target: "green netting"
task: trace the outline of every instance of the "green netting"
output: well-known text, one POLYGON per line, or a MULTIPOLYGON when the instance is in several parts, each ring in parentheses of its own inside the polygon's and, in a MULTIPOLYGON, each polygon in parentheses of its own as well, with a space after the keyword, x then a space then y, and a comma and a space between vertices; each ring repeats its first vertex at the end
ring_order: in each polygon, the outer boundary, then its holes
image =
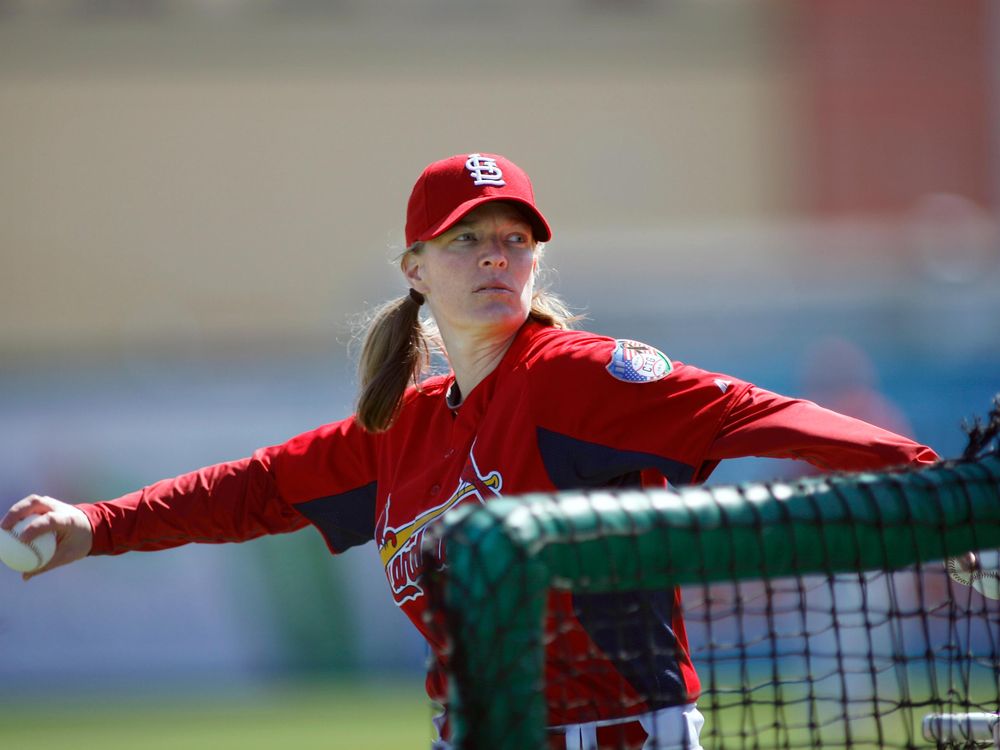
MULTIPOLYGON (((654 589, 746 581, 769 582, 791 577, 793 590, 835 581, 837 574, 898 570, 974 550, 1000 547, 1000 458, 993 456, 976 461, 952 462, 921 470, 833 477, 793 483, 672 491, 564 493, 498 500, 450 514, 427 549, 443 537, 447 567, 428 576, 432 603, 441 610, 450 638, 449 706, 455 748, 546 748, 546 704, 544 692, 545 620, 550 589, 589 593, 654 589), (803 584, 813 574, 820 583, 803 584)), ((841 613, 833 587, 825 615, 835 650, 828 656, 802 638, 803 654, 781 653, 785 667, 796 656, 804 659, 798 688, 773 667, 783 644, 773 622, 781 591, 772 587, 765 591, 770 642, 763 651, 740 641, 727 661, 725 643, 707 658, 707 700, 717 717, 738 709, 738 722, 748 722, 746 706, 767 706, 766 730, 752 725, 739 730, 739 736, 757 738, 741 746, 818 746, 824 742, 824 678, 840 682, 833 698, 844 746, 889 746, 881 721, 865 731, 865 742, 852 740, 853 712, 864 710, 865 716, 954 699, 955 683, 970 689, 971 673, 941 676, 940 657, 928 658, 918 691, 929 698, 906 697, 879 704, 885 675, 911 680, 911 672, 900 673, 899 657, 878 655, 881 622, 869 603, 841 613), (859 632, 868 632, 867 652, 835 641, 855 616, 859 632), (736 699, 726 700, 722 674, 736 670, 736 699), (864 673, 865 688, 849 684, 854 669, 864 673), (801 740, 781 727, 803 726, 801 740), (866 694, 862 707, 845 705, 866 694)), ((910 613, 894 604, 886 625, 902 641, 897 618, 917 617, 931 642, 927 613, 910 613)), ((885 585, 860 577, 862 596, 891 600, 896 594, 890 577, 885 585)), ((953 612, 946 616, 951 640, 961 619, 953 612)), ((914 746, 910 729, 905 729, 899 746, 914 746)), ((705 631, 711 636, 713 615, 710 596, 705 631)), ((994 640, 996 619, 984 613, 994 640)), ((799 603, 802 626, 812 615, 799 603)), ((985 656, 996 673, 996 651, 985 656)), ((749 617, 742 599, 737 617, 749 617)))

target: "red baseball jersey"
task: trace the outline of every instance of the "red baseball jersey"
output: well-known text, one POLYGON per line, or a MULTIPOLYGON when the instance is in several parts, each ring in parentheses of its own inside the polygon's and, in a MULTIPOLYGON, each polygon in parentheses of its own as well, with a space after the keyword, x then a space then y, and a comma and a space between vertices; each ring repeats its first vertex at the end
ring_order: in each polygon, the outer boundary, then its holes
MULTIPOLYGON (((457 405, 453 375, 435 377, 408 391, 396 422, 385 433, 369 434, 352 417, 319 428, 235 462, 221 464, 158 483, 113 501, 82 505, 94 528, 93 555, 161 549, 189 542, 240 541, 315 525, 334 554, 374 539, 393 599, 438 652, 442 645, 424 622, 426 598, 422 582, 421 538, 443 515, 461 504, 485 503, 498 496, 576 488, 682 485, 704 480, 721 459, 744 456, 800 458, 825 469, 858 470, 937 460, 934 452, 905 438, 804 401, 776 395, 739 380, 670 361, 662 352, 638 342, 526 323, 496 369, 457 405)), ((553 593, 547 654, 547 685, 551 725, 613 718, 695 700, 700 686, 689 656, 677 591, 588 595, 553 593), (611 625, 608 612, 622 613, 611 625), (638 651, 643 659, 623 658, 638 651)), ((441 669, 432 669, 426 682, 430 696, 444 702, 446 686, 441 669)))

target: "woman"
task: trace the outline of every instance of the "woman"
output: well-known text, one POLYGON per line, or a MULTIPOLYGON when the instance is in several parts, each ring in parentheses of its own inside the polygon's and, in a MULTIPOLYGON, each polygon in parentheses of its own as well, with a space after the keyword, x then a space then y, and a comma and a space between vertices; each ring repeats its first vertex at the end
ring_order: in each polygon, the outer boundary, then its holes
MULTIPOLYGON (((334 554, 375 539, 394 599, 437 650, 440 646, 423 620, 426 602, 421 580, 420 537, 454 506, 533 491, 589 487, 678 485, 704 481, 721 459, 751 455, 803 459, 824 469, 857 470, 935 461, 933 450, 808 402, 779 396, 739 380, 670 361, 663 353, 642 343, 569 330, 571 318, 558 300, 535 286, 541 244, 552 236, 525 172, 500 155, 468 154, 438 161, 425 168, 410 196, 401 268, 410 292, 377 312, 366 338, 360 365, 362 387, 356 414, 237 460, 166 480, 115 500, 74 506, 33 495, 15 504, 1 523, 5 529, 32 513, 42 514, 23 535, 27 539, 53 529, 60 543, 48 570, 86 556, 168 548, 186 543, 239 541, 316 525, 334 554), (418 313, 428 305, 451 370, 447 375, 422 379, 431 344, 418 313)), ((676 592, 552 600, 571 627, 552 635, 546 668, 552 747, 699 747, 698 680, 690 660, 676 592), (656 614, 652 662, 641 672, 620 659, 597 622, 608 610, 637 604, 656 614)), ((430 696, 445 700, 443 670, 432 669, 426 682, 430 696)), ((438 725, 445 747, 449 729, 443 716, 438 725)))

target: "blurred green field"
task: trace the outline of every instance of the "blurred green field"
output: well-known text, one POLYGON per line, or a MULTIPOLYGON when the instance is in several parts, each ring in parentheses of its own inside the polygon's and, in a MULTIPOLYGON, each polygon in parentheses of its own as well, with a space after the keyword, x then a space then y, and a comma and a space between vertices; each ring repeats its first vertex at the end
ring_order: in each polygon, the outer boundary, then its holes
POLYGON ((36 695, 29 699, 12 696, 9 684, 0 694, 0 749, 54 750, 99 748, 103 750, 174 750, 178 748, 224 750, 341 750, 396 750, 429 747, 431 738, 431 708, 418 679, 401 683, 329 684, 260 689, 250 692, 153 693, 72 695, 63 697, 36 695))
MULTIPOLYGON (((129 694, 95 692, 91 694, 17 696, 7 684, 0 692, 0 750, 177 750, 384 750, 429 749, 432 736, 430 707, 419 678, 404 682, 299 684, 248 690, 142 690, 129 694)), ((699 705, 707 720, 702 736, 705 747, 833 747, 884 748, 923 747, 919 721, 931 708, 900 711, 888 706, 856 707, 851 726, 853 744, 845 741, 842 721, 807 715, 805 704, 795 700, 794 689, 784 691, 785 706, 779 713, 765 703, 743 704, 748 697, 730 693, 718 700, 706 695, 699 705), (886 710, 877 728, 873 714, 876 710, 886 710)), ((959 706, 948 706, 951 711, 966 710, 959 706)))

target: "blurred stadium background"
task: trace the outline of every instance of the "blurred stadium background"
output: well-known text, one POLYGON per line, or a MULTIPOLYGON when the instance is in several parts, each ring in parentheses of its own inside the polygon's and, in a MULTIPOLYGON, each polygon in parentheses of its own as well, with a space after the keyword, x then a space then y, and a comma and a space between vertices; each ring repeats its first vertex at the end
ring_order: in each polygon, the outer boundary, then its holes
MULTIPOLYGON (((426 162, 463 151, 499 151, 526 167, 556 234, 547 251, 552 285, 602 333, 647 340, 674 357, 820 402, 905 432, 951 456, 962 448, 961 419, 984 412, 1000 378, 1000 12, 989 0, 881 0, 733 3, 722 0, 512 0, 504 4, 462 0, 0 0, 0 506, 33 491, 74 501, 112 497, 165 476, 239 456, 351 412, 354 382, 348 346, 357 314, 404 289, 391 260, 401 250, 404 207, 412 183, 426 162)), ((332 560, 314 531, 232 547, 201 546, 127 559, 92 559, 27 584, 0 570, 0 747, 14 747, 39 732, 32 706, 51 717, 52 699, 92 716, 95 696, 125 696, 148 728, 157 706, 181 705, 188 726, 209 693, 227 702, 218 719, 242 730, 240 747, 274 746, 256 723, 264 706, 315 707, 316 730, 292 743, 302 747, 423 747, 430 733, 421 694, 424 647, 392 604, 372 546, 332 560), (405 744, 373 731, 370 745, 347 738, 334 727, 352 713, 387 734, 395 716, 415 716, 405 744), (368 693, 340 688, 376 679, 368 693)), ((719 468, 715 483, 788 474, 790 468, 748 459, 719 468)), ((109 741, 97 723, 74 733, 78 746, 109 741)), ((206 729, 180 744, 222 747, 206 729)))

